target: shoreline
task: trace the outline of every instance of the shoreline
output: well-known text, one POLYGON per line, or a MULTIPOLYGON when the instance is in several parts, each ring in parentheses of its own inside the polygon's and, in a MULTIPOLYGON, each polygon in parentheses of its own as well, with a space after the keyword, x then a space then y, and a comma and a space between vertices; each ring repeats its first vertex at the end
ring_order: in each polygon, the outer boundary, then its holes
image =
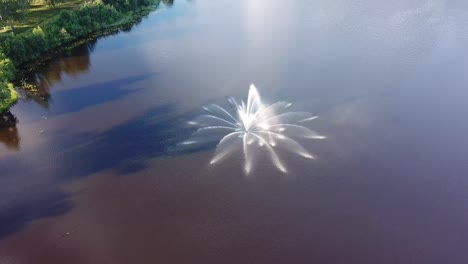
POLYGON ((90 41, 98 39, 102 37, 110 36, 118 33, 122 30, 126 28, 135 26, 142 21, 142 19, 148 15, 157 8, 157 4, 156 4, 133 12, 138 12, 138 16, 132 17, 133 21, 115 25, 109 27, 77 38, 48 52, 44 53, 40 58, 34 59, 23 64, 18 66, 16 75, 13 81, 14 83, 18 83, 20 81, 27 75, 38 70, 38 68, 45 65, 51 61, 57 56, 76 47, 86 43, 90 41))
MULTIPOLYGON (((92 40, 118 33, 123 29, 132 27, 142 21, 142 19, 158 8, 161 1, 159 0, 155 0, 150 5, 141 7, 136 10, 122 13, 122 18, 118 21, 108 26, 86 34, 73 37, 69 40, 55 47, 49 49, 41 53, 40 56, 31 59, 19 64, 14 68, 14 77, 6 78, 5 87, 0 87, 0 96, 3 91, 4 94, 10 93, 9 97, 2 98, 0 97, 0 114, 9 111, 17 102, 20 98, 16 88, 14 88, 19 86, 12 84, 19 84, 25 77, 33 72, 37 71, 37 69, 54 59, 54 57, 66 51, 92 40)), ((5 56, 8 64, 14 64, 12 60, 5 56)), ((22 33, 17 35, 22 35, 22 33)))

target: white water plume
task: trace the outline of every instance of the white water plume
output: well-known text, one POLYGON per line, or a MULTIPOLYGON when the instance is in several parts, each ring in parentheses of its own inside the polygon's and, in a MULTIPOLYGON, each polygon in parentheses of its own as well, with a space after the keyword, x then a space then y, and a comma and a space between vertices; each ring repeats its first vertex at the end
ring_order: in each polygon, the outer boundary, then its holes
POLYGON ((214 164, 224 159, 236 150, 237 145, 242 147, 245 162, 244 169, 246 174, 250 173, 253 166, 255 153, 252 148, 259 147, 265 149, 275 167, 286 174, 288 169, 275 150, 279 147, 284 148, 302 157, 309 159, 314 159, 314 156, 310 153, 296 141, 292 137, 306 138, 311 139, 324 139, 325 137, 320 135, 303 125, 307 122, 318 118, 306 112, 288 112, 287 110, 292 104, 280 101, 272 104, 264 104, 256 88, 252 83, 249 90, 247 102, 242 101, 239 103, 233 98, 229 98, 229 102, 235 110, 231 111, 214 104, 202 107, 207 113, 198 117, 196 120, 189 122, 190 125, 195 125, 199 127, 193 134, 193 138, 182 143, 186 145, 201 143, 211 136, 216 136, 219 141, 217 145, 216 152, 210 163, 214 164))

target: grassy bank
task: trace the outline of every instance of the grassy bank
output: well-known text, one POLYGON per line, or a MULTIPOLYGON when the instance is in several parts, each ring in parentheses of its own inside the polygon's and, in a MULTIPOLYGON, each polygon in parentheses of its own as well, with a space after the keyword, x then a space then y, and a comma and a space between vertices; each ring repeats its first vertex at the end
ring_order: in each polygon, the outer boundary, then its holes
POLYGON ((67 10, 61 10, 59 14, 48 19, 31 30, 20 33, 6 33, 0 34, 0 112, 5 110, 17 100, 18 95, 14 90, 11 83, 17 76, 19 67, 25 69, 25 65, 33 65, 45 60, 58 51, 90 37, 96 37, 100 35, 107 34, 120 28, 126 27, 138 21, 142 17, 147 14, 159 4, 160 0, 106 0, 107 4, 99 0, 86 1, 78 8, 67 10))
MULTIPOLYGON (((63 10, 69 10, 76 9, 82 6, 85 0, 69 0, 58 4, 54 6, 49 6, 45 1, 33 0, 31 6, 27 15, 25 19, 21 21, 15 21, 14 24, 16 33, 22 33, 31 30, 36 27, 40 24, 45 22, 57 15, 63 10)), ((3 21, 5 28, 0 28, 0 33, 12 33, 11 29, 6 21, 3 21)))

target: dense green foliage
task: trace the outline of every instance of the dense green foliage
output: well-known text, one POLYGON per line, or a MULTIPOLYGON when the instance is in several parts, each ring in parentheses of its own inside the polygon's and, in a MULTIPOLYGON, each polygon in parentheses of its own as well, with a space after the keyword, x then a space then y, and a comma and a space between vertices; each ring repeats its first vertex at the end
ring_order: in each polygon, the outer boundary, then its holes
POLYGON ((36 28, 32 32, 28 32, 21 34, 12 34, 14 33, 0 35, 0 47, 5 55, 13 61, 15 65, 20 65, 26 62, 37 58, 46 51, 53 49, 92 32, 98 31, 111 26, 125 17, 112 5, 98 4, 86 4, 79 9, 70 11, 66 10, 62 11, 58 16, 54 17, 45 24, 36 28))
POLYGON ((0 15, 1 15, 3 19, 19 19, 25 16, 30 6, 30 0, 0 0, 0 15))
POLYGON ((9 21, 12 28, 14 30, 12 22, 12 20, 16 19, 21 19, 25 17, 30 6, 30 0, 0 0, 0 15, 2 19, 7 20, 9 21))
POLYGON ((152 2, 149 0, 103 0, 104 4, 106 4, 114 6, 119 10, 123 11, 134 10, 134 9, 139 7, 140 6, 148 5, 152 2))
POLYGON ((45 53, 72 42, 81 37, 110 28, 131 23, 135 21, 137 17, 134 12, 129 10, 136 10, 154 3, 158 4, 160 0, 104 0, 109 3, 105 3, 100 0, 96 0, 85 3, 81 8, 73 10, 64 10, 58 15, 29 32, 18 34, 11 33, 0 35, 0 77, 0 112, 4 110, 5 104, 11 101, 9 98, 17 97, 17 93, 13 96, 10 82, 15 78, 15 66, 19 66, 29 61, 38 59, 45 53))
POLYGON ((18 97, 18 93, 13 89, 13 85, 9 82, 15 77, 15 68, 12 63, 10 59, 6 58, 4 54, 0 52, 0 112, 5 110, 16 101, 18 97))

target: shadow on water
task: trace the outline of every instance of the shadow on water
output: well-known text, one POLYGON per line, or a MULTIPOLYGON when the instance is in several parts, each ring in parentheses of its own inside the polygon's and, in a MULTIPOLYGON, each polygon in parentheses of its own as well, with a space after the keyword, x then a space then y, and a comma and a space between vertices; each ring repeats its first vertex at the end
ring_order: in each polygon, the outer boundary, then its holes
MULTIPOLYGON (((20 230, 30 222, 44 217, 61 215, 69 211, 72 207, 69 195, 60 191, 60 187, 69 182, 108 169, 113 169, 117 175, 124 176, 143 170, 147 168, 149 159, 172 155, 181 155, 204 150, 215 147, 209 144, 195 149, 181 149, 177 147, 178 143, 189 137, 194 129, 185 125, 196 113, 177 114, 173 105, 164 105, 153 108, 137 118, 104 132, 88 133, 73 135, 66 133, 58 133, 54 135, 57 148, 53 153, 43 150, 49 154, 48 159, 53 160, 56 165, 51 171, 39 172, 32 166, 24 166, 24 161, 34 157, 12 157, 0 160, 0 166, 3 172, 0 178, 0 195, 3 190, 18 189, 18 185, 27 184, 20 181, 8 181, 13 177, 26 177, 31 174, 35 177, 45 177, 46 173, 55 177, 52 183, 47 184, 46 190, 41 190, 36 196, 26 192, 17 192, 15 198, 15 202, 4 200, 6 207, 0 206, 0 238, 6 237, 20 230)), ((51 146, 44 146, 45 150, 51 146)))
POLYGON ((60 191, 53 191, 51 192, 42 193, 42 195, 19 202, 12 207, 0 208, 0 239, 16 232, 27 226, 28 223, 34 220, 46 217, 57 216, 65 213, 72 209, 72 204, 68 197, 68 195, 60 191))
MULTIPOLYGON (((58 91, 54 95, 54 107, 49 109, 47 115, 50 117, 72 112, 76 112, 88 107, 124 98, 138 90, 134 87, 130 90, 128 86, 152 77, 156 74, 142 74, 144 75, 131 76, 121 79, 91 85, 75 89, 58 91)), ((18 150, 20 147, 20 139, 17 126, 18 120, 11 112, 5 112, 0 115, 0 140, 9 150, 18 150)), ((48 108, 52 97, 47 91, 41 91, 43 97, 34 97, 34 101, 40 105, 48 108)))
POLYGON ((9 111, 0 114, 0 142, 1 142, 9 149, 14 150, 18 150, 20 145, 20 138, 18 134, 18 130, 16 126, 18 122, 17 118, 10 112, 9 111))
POLYGON ((127 175, 147 168, 147 160, 155 157, 173 155, 178 155, 197 151, 208 148, 213 146, 203 146, 196 149, 182 149, 177 147, 179 142, 183 141, 193 132, 193 128, 184 125, 194 115, 191 113, 178 116, 175 114, 174 107, 170 105, 164 105, 155 108, 145 113, 141 117, 101 133, 88 133, 72 137, 74 138, 72 143, 68 137, 64 138, 63 151, 57 157, 57 161, 63 165, 57 175, 65 175, 69 178, 79 178, 100 171, 107 169, 115 169, 119 175, 127 175))
POLYGON ((57 115, 81 110, 87 107, 115 100, 121 99, 137 91, 138 89, 144 87, 133 87, 130 90, 128 86, 152 77, 156 74, 143 74, 141 75, 131 76, 120 79, 110 81, 77 88, 78 89, 64 90, 54 93, 53 100, 54 107, 49 110, 49 116, 57 115))
MULTIPOLYGON (((0 160, 2 171, 0 179, 0 196, 2 200, 0 207, 0 239, 5 238, 21 230, 31 222, 43 218, 65 214, 73 208, 69 193, 63 192, 61 186, 74 180, 108 169, 115 169, 118 175, 128 175, 148 168, 148 159, 171 155, 179 155, 208 149, 215 146, 210 145, 189 149, 179 149, 176 144, 189 136, 194 130, 184 125, 195 113, 178 115, 175 111, 175 106, 163 105, 150 110, 141 116, 107 131, 74 135, 67 133, 54 134, 54 143, 57 147, 57 151, 49 152, 50 146, 43 146, 43 153, 47 153, 57 166, 49 170, 39 172, 32 166, 25 166, 25 160, 33 160, 34 153, 26 153, 21 157, 9 157, 0 160), (43 177, 47 174, 53 176, 53 182, 47 182, 47 186, 35 192, 22 191, 16 192, 13 199, 7 194, 8 190, 28 190, 28 181, 10 180, 14 178, 23 179, 29 177, 43 177)), ((129 85, 151 78, 155 74, 144 74, 78 88, 54 92, 52 98, 51 87, 62 82, 65 76, 74 77, 87 72, 91 66, 90 53, 94 51, 97 40, 93 40, 68 51, 25 80, 26 88, 21 90, 23 101, 32 101, 49 110, 49 116, 78 111, 87 107, 126 97, 139 89, 126 89, 129 85), (53 101, 54 107, 49 107, 53 101)), ((19 149, 20 139, 16 125, 19 120, 10 112, 0 115, 0 140, 9 149, 19 149)), ((170 7, 174 5, 174 0, 163 0, 164 5, 170 7)), ((120 31, 126 32, 131 31, 135 24, 120 31)))

